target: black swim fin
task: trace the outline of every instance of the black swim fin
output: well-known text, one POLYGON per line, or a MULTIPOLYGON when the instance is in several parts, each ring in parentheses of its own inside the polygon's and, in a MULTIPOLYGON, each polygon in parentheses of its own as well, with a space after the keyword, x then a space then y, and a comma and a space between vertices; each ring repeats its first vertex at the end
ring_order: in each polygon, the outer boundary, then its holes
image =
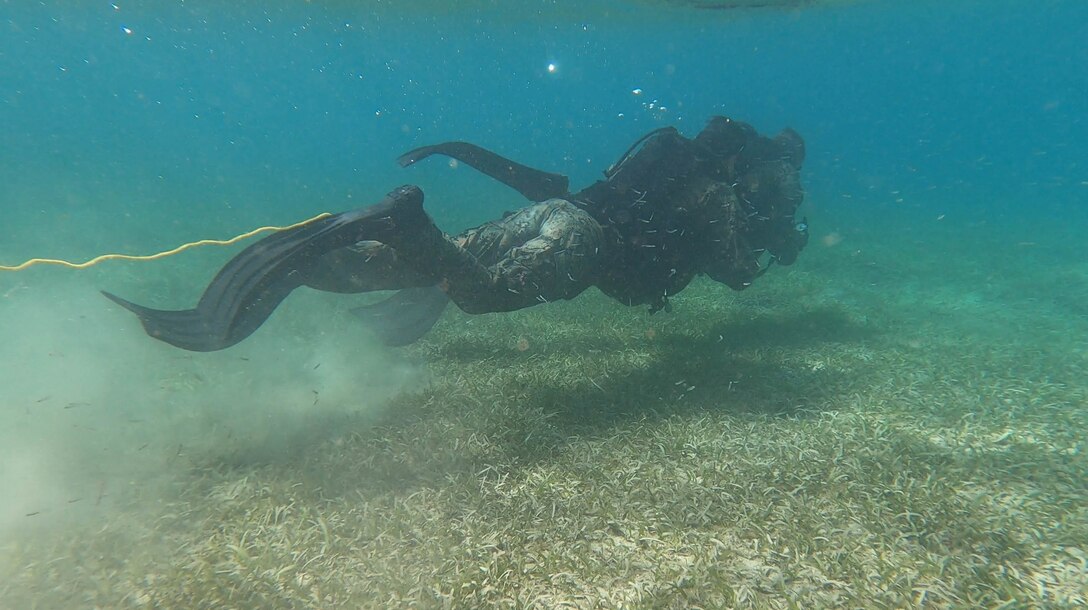
POLYGON ((564 197, 569 194, 569 180, 566 176, 546 172, 525 166, 481 147, 467 142, 454 141, 414 149, 398 157, 397 161, 402 167, 406 167, 434 154, 443 155, 464 163, 492 178, 514 189, 528 199, 535 202, 564 197))
POLYGON ((358 317, 372 330, 385 345, 396 347, 404 346, 415 342, 428 332, 440 318, 450 301, 446 293, 436 286, 402 289, 389 298, 376 303, 355 308, 350 311, 358 317))
POLYGON ((150 336, 180 348, 192 351, 213 351, 232 346, 252 334, 292 290, 304 284, 308 271, 321 263, 322 257, 328 252, 370 239, 379 239, 396 228, 396 209, 421 210, 423 194, 417 186, 405 186, 397 189, 373 206, 331 216, 294 229, 280 232, 264 238, 239 253, 215 276, 194 309, 177 311, 159 310, 141 306, 104 291, 106 297, 137 315, 150 336))

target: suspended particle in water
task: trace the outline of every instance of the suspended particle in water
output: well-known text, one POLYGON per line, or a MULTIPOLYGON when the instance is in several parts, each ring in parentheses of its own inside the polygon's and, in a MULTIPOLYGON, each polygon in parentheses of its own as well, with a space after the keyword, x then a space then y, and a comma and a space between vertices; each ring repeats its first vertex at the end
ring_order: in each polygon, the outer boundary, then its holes
POLYGON ((842 235, 837 232, 832 232, 823 236, 821 239, 822 244, 827 247, 832 247, 837 245, 842 242, 843 238, 842 235))

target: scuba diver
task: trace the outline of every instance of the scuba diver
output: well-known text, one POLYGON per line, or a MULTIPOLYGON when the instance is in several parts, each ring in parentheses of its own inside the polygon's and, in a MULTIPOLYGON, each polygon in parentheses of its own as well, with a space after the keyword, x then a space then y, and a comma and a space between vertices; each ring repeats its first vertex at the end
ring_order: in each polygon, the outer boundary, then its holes
POLYGON ((748 124, 716 115, 695 138, 686 138, 671 126, 643 135, 596 183, 570 194, 567 177, 529 168, 467 142, 449 142, 413 150, 397 159, 405 167, 432 155, 447 155, 515 189, 534 204, 452 237, 442 232, 423 209, 423 193, 417 186, 401 186, 372 206, 333 215, 261 239, 228 262, 212 281, 193 310, 171 311, 146 308, 104 291, 105 296, 136 314, 150 336, 189 351, 213 351, 231 346, 253 333, 292 290, 300 286, 340 293, 397 290, 385 301, 355 309, 387 345, 406 345, 420 338, 435 324, 450 301, 469 314, 510 311, 560 299, 571 299, 593 286, 626 305, 648 305, 651 313, 667 307, 669 298, 684 289, 700 272, 739 291, 745 289, 774 263, 791 265, 808 241, 807 221, 794 218, 804 196, 798 173, 804 158, 804 143, 797 133, 787 128, 773 138, 762 137, 748 124))

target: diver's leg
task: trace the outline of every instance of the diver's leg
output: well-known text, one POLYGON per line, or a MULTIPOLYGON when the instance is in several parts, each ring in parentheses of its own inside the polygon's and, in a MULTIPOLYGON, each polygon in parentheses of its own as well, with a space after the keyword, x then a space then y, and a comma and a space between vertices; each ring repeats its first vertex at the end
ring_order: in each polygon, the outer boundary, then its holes
MULTIPOLYGON (((475 312, 505 311, 557 299, 572 298, 592 283, 595 277, 600 228, 590 217, 567 202, 557 200, 526 208, 501 220, 470 230, 449 240, 469 254, 486 269, 481 271, 470 259, 473 275, 479 274, 484 280, 464 283, 447 279, 442 285, 450 294, 435 286, 437 266, 423 256, 417 257, 426 274, 413 269, 403 261, 403 256, 387 244, 371 241, 338 250, 327 255, 329 271, 319 270, 308 277, 307 286, 342 292, 356 292, 359 286, 404 288, 385 300, 351 310, 388 346, 403 346, 418 340, 433 327, 454 294, 463 310, 475 312), (494 287, 505 282, 508 290, 498 292, 494 287), (408 282, 418 287, 406 288, 408 282)), ((419 244, 405 241, 401 249, 418 254, 419 244)), ((401 229, 407 236, 409 232, 402 223, 401 229)))
POLYGON ((427 333, 439 320, 449 302, 449 298, 428 275, 417 272, 399 260, 396 251, 387 245, 376 241, 365 241, 327 253, 305 277, 305 286, 319 290, 343 293, 353 293, 390 290, 398 290, 395 294, 380 301, 354 308, 350 311, 379 338, 387 346, 403 346, 414 342, 427 333))
POLYGON ((383 290, 394 290, 432 286, 436 282, 426 274, 419 273, 402 262, 393 248, 378 241, 368 240, 332 251, 322 256, 304 277, 304 286, 323 291, 350 294, 383 290))
POLYGON ((255 331, 292 290, 307 283, 307 278, 326 261, 325 256, 340 249, 399 231, 401 223, 412 223, 415 219, 402 217, 400 210, 421 209, 423 193, 415 186, 406 186, 394 190, 380 202, 370 207, 334 215, 291 230, 280 232, 264 238, 244 250, 227 263, 211 282, 194 309, 175 311, 158 310, 141 306, 111 294, 103 293, 109 298, 137 315, 150 336, 190 351, 214 351, 234 345, 255 331))
MULTIPOLYGON (((594 283, 597 278, 601 244, 603 240, 601 228, 589 215, 564 200, 551 200, 528 207, 506 218, 469 231, 455 239, 440 231, 420 207, 413 211, 405 210, 401 218, 414 218, 411 222, 400 222, 400 230, 391 233, 382 240, 393 247, 404 262, 419 272, 430 272, 457 306, 468 313, 481 313, 510 311, 554 300, 572 298, 594 283)), ((404 207, 417 204, 413 201, 404 201, 404 207)))
POLYGON ((424 335, 435 325, 450 302, 449 297, 437 285, 402 289, 393 295, 379 302, 354 308, 350 311, 368 327, 384 345, 398 347, 413 343, 424 335))

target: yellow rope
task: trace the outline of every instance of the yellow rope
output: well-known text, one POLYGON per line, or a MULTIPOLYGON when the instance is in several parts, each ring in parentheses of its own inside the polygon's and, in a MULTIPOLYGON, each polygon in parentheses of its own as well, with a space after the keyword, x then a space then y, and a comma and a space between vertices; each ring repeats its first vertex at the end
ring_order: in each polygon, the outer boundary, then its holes
POLYGON ((108 260, 150 261, 168 257, 198 246, 211 245, 227 246, 264 232, 273 231, 284 231, 300 227, 332 215, 331 213, 325 212, 309 219, 284 227, 267 226, 258 228, 239 235, 227 240, 218 240, 206 239, 187 243, 170 250, 150 255, 104 254, 82 263, 73 263, 65 260, 53 259, 35 258, 14 266, 6 266, 0 265, 0 271, 19 271, 38 264, 49 264, 62 266, 74 269, 84 269, 108 260))

